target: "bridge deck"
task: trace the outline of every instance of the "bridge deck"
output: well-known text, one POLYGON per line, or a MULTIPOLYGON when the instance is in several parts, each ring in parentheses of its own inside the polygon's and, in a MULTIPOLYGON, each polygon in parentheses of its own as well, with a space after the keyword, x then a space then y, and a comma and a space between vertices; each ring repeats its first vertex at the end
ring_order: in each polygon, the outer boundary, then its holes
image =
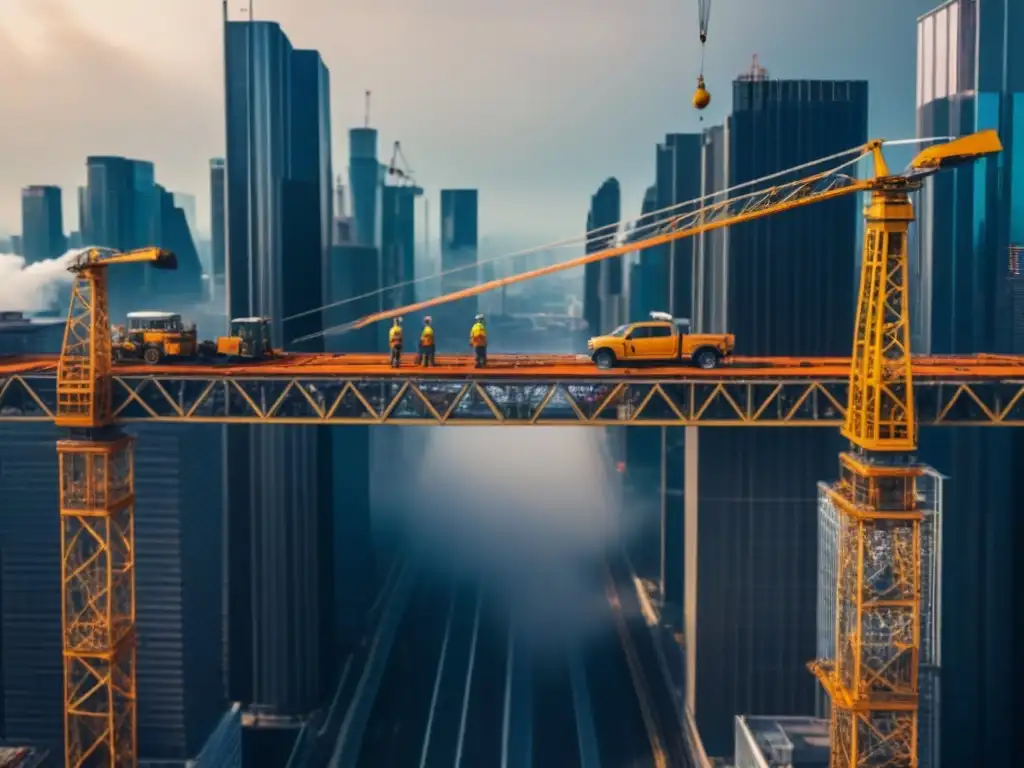
MULTIPOLYGON (((842 379, 849 374, 849 358, 737 357, 718 369, 703 370, 684 365, 625 367, 599 371, 587 357, 568 355, 492 355, 486 369, 475 369, 470 355, 440 355, 434 368, 417 368, 414 355, 404 355, 402 367, 397 370, 389 366, 387 354, 333 355, 287 354, 275 359, 241 364, 228 362, 199 364, 190 362, 170 363, 153 366, 142 364, 120 364, 115 366, 114 375, 128 377, 149 376, 215 379, 280 377, 355 379, 364 377, 406 379, 508 379, 553 381, 558 380, 689 380, 715 382, 743 380, 800 379, 842 379)), ((919 377, 952 380, 1024 378, 1024 356, 918 356, 914 360, 914 374, 919 377)), ((15 375, 54 376, 57 368, 57 356, 0 356, 0 378, 15 375)))

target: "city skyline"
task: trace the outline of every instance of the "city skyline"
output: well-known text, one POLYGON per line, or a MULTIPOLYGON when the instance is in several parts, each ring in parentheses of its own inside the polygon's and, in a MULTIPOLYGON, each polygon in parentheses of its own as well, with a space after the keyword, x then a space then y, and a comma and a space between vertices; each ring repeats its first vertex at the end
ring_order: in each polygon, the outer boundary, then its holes
MULTIPOLYGON (((321 49, 332 78, 334 166, 340 173, 347 165, 345 131, 364 122, 363 90, 372 89, 371 123, 380 130, 382 148, 399 138, 427 195, 435 200, 441 187, 477 187, 485 193, 480 216, 485 231, 542 240, 563 237, 578 228, 579 200, 612 174, 622 182, 626 216, 635 215, 651 170, 650 141, 667 131, 693 131, 716 124, 729 110, 729 84, 757 50, 773 77, 864 78, 872 84, 871 135, 911 136, 914 128, 914 19, 934 3, 918 0, 886 10, 881 40, 875 26, 884 5, 878 0, 854 8, 822 9, 807 0, 789 0, 786 7, 744 9, 721 5, 712 23, 705 71, 714 100, 701 123, 688 102, 700 61, 694 20, 684 6, 660 0, 629 9, 607 4, 560 8, 557 20, 532 1, 499 11, 476 11, 460 0, 445 0, 429 7, 411 0, 399 9, 360 2, 341 10, 318 0, 300 3, 264 0, 256 6, 256 18, 281 22, 299 47, 321 49), (839 39, 870 36, 893 57, 861 59, 839 39), (543 31, 525 44, 513 30, 530 25, 543 31), (618 30, 639 24, 648 32, 638 39, 623 38, 618 30), (348 30, 342 45, 332 36, 339 27, 348 30), (768 40, 756 30, 779 28, 768 40), (607 56, 610 44, 622 55, 607 56)), ((196 196, 200 232, 209 232, 208 159, 223 155, 221 4, 183 0, 172 7, 97 0, 84 19, 65 2, 14 0, 0 9, 0 34, 12 58, 0 76, 0 88, 23 117, 0 127, 0 160, 11 186, 0 189, 0 230, 14 234, 20 221, 19 190, 31 184, 58 184, 68 192, 82 182, 81 157, 107 152, 145 158, 160 168, 167 188, 196 196)), ((74 210, 64 212, 69 230, 78 225, 74 210)))

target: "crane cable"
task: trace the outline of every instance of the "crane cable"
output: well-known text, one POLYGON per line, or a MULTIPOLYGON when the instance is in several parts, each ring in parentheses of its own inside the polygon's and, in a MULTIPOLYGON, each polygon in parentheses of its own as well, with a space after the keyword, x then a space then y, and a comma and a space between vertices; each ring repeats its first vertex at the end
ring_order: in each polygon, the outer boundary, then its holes
POLYGON ((711 0, 698 0, 698 22, 699 34, 701 45, 701 55, 700 76, 703 77, 704 59, 705 46, 707 39, 708 28, 710 16, 711 4, 711 0))
MULTIPOLYGON (((705 207, 717 198, 730 196, 735 192, 853 155, 857 156, 815 176, 831 175, 860 162, 867 155, 867 145, 862 145, 816 159, 714 192, 635 217, 591 230, 582 235, 491 258, 483 261, 446 270, 439 273, 407 281, 345 299, 286 317, 284 321, 305 316, 375 296, 385 292, 470 269, 475 269, 480 265, 554 249, 581 244, 601 233, 615 232, 632 223, 638 224, 645 219, 655 219, 639 227, 634 227, 630 234, 631 240, 642 235, 651 236, 673 229, 684 216, 679 210, 693 206, 705 207)), ((365 318, 338 324, 292 340, 297 343, 366 326, 365 318)), ((378 315, 396 316, 443 303, 443 296, 369 316, 383 319, 378 315)), ((955 137, 947 136, 932 137, 885 141, 884 146, 918 145, 950 141, 955 137)), ((544 269, 554 272, 574 267, 579 259, 589 257, 579 257, 544 269)), ((732 203, 761 193, 766 190, 759 190, 733 198, 732 203)), ((505 278, 494 283, 508 281, 512 278, 505 278)))
MULTIPOLYGON (((552 250, 581 245, 593 238, 616 233, 626 225, 637 225, 647 220, 643 226, 634 226, 631 235, 649 234, 666 225, 665 220, 670 217, 670 225, 679 216, 680 210, 699 204, 704 204, 737 191, 854 154, 863 152, 864 146, 858 146, 829 156, 804 163, 800 165, 737 184, 729 188, 713 192, 634 217, 590 230, 582 234, 521 250, 503 254, 473 263, 455 267, 433 274, 401 282, 326 304, 285 317, 281 322, 286 322, 358 301, 400 288, 425 282, 454 274, 483 265, 552 250)), ((938 139, 922 139, 917 141, 925 142, 938 139)), ((298 341, 316 336, 293 340, 298 341)))

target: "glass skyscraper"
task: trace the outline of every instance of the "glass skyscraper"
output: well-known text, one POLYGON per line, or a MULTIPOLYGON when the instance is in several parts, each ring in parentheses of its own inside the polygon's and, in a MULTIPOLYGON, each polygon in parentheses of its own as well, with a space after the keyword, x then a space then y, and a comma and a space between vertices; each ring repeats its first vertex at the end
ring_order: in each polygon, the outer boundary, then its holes
MULTIPOLYGON (((1024 49, 1018 40, 1024 27, 1024 4, 1016 0, 954 0, 938 7, 918 20, 917 127, 919 137, 959 135, 985 129, 997 129, 1005 151, 929 180, 918 197, 918 245, 912 254, 912 342, 915 353, 950 354, 1011 351, 1013 347, 1011 246, 1024 243, 1024 49)), ((1021 640, 1021 610, 1020 517, 1024 496, 1015 475, 1024 460, 1024 436, 1016 430, 922 430, 920 454, 950 478, 946 485, 943 521, 942 594, 944 617, 941 633, 941 761, 943 765, 1011 765, 1018 750, 1014 729, 1022 714, 1015 682, 1022 674, 1017 648, 1021 640)))
MULTIPOLYGON (((322 305, 331 221, 328 73, 316 52, 296 51, 278 23, 225 21, 226 93, 226 247, 227 301, 230 316, 268 316, 276 346, 288 347, 292 338, 319 327, 319 312, 305 321, 285 322, 286 316, 322 305)), ((282 715, 303 715, 317 707, 334 682, 329 665, 333 655, 331 618, 328 613, 331 577, 330 492, 321 482, 330 458, 330 442, 319 439, 315 427, 228 427, 225 482, 228 490, 229 696, 262 705, 282 715)))
POLYGON ((54 186, 29 186, 22 191, 22 253, 27 264, 57 257, 64 252, 66 245, 63 229, 62 200, 61 188, 54 186))

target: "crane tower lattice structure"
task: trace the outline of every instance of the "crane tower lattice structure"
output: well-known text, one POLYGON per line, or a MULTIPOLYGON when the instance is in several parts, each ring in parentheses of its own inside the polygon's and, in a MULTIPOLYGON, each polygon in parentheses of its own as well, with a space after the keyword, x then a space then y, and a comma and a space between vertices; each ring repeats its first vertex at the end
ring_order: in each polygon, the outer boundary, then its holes
POLYGON ((152 248, 122 254, 102 249, 90 249, 79 254, 69 269, 76 275, 58 370, 56 424, 70 434, 58 442, 62 577, 62 621, 64 672, 65 764, 69 768, 101 767, 126 768, 137 764, 137 746, 134 545, 134 475, 132 439, 115 427, 112 413, 111 344, 107 300, 107 266, 141 261, 174 268, 173 255, 152 248))

